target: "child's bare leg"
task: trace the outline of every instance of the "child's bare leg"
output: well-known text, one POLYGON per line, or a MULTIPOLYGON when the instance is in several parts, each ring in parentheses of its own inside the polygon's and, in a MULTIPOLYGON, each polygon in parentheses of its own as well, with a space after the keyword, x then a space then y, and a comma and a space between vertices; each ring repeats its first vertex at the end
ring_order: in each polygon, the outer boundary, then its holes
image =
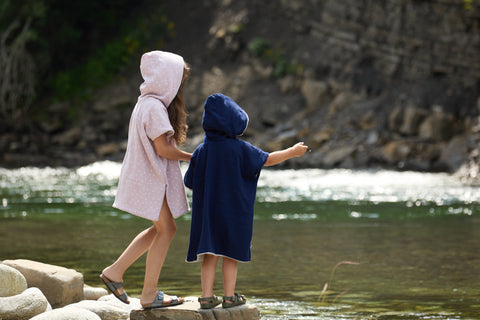
POLYGON ((223 275, 224 295, 227 296, 234 296, 236 282, 237 274, 237 261, 226 257, 223 257, 223 264, 222 269, 223 275))
MULTIPOLYGON (((143 231, 135 237, 129 245, 117 260, 111 265, 102 270, 102 274, 109 279, 116 282, 123 282, 123 275, 130 265, 134 262, 147 251, 156 235, 156 231, 153 226, 143 231)), ((119 291, 120 294, 124 293, 123 287, 119 291)))
POLYGON ((203 255, 203 261, 201 271, 202 296, 204 298, 213 296, 213 291, 214 283, 216 268, 219 257, 214 255, 208 254, 203 255))
MULTIPOLYGON (((157 288, 159 276, 168 251, 169 246, 176 232, 176 224, 165 199, 161 211, 159 220, 153 222, 156 234, 148 250, 145 275, 144 284, 140 300, 141 304, 144 305, 153 302, 156 296, 158 290, 157 288)), ((166 303, 171 301, 169 296, 165 294, 164 301, 166 303)))

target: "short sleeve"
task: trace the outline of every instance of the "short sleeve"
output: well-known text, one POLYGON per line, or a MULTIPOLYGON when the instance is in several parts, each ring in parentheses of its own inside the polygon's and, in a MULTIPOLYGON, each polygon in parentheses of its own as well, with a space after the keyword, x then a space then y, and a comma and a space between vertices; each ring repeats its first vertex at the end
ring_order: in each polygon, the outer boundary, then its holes
POLYGON ((243 154, 242 173, 246 178, 253 179, 258 179, 260 172, 264 165, 267 160, 269 153, 266 152, 248 143, 244 143, 243 148, 243 154))
POLYGON ((160 103, 153 105, 149 105, 146 112, 144 120, 144 124, 147 136, 152 140, 154 140, 163 134, 172 135, 174 134, 174 130, 169 120, 167 108, 160 103))

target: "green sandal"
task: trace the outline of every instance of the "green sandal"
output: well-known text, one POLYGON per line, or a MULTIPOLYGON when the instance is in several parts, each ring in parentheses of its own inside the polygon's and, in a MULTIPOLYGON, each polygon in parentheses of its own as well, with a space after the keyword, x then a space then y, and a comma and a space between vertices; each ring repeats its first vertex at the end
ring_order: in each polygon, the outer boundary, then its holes
POLYGON ((215 307, 221 303, 222 303, 222 299, 219 297, 215 295, 211 296, 213 297, 198 298, 198 302, 200 303, 201 309, 210 309, 215 307))
POLYGON ((245 304, 246 303, 246 299, 244 295, 240 295, 236 293, 235 292, 234 296, 223 296, 223 300, 222 307, 225 308, 229 308, 245 304))

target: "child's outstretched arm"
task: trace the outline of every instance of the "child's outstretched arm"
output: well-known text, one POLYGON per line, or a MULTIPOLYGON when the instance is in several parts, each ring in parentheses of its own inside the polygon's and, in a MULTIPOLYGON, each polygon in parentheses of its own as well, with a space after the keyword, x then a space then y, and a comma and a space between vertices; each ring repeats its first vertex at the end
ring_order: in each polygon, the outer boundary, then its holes
POLYGON ((307 151, 308 147, 302 142, 300 142, 289 148, 282 150, 277 151, 270 153, 264 165, 265 166, 272 166, 280 163, 294 157, 299 157, 301 156, 307 151))
POLYGON ((181 160, 189 162, 191 158, 191 154, 183 151, 168 143, 167 140, 166 133, 153 140, 156 153, 160 156, 167 159, 174 160, 181 160))

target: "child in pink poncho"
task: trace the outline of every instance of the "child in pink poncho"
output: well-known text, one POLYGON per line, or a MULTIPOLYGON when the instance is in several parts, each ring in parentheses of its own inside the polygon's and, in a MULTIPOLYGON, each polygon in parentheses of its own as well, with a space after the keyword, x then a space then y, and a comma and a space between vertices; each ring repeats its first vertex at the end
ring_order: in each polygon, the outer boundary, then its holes
POLYGON ((186 116, 183 97, 183 85, 189 70, 182 57, 173 53, 155 51, 146 53, 142 56, 140 69, 144 81, 140 87, 141 94, 131 116, 129 127, 127 148, 121 171, 114 207, 152 221, 153 226, 141 232, 114 263, 103 270, 101 277, 108 289, 119 299, 125 303, 129 303, 128 297, 123 288, 123 274, 130 265, 148 250, 144 283, 140 301, 144 308, 155 308, 176 305, 183 302, 182 298, 167 295, 157 289, 158 279, 171 241, 176 231, 176 225, 174 219, 188 212, 189 208, 179 164, 179 160, 190 161, 191 155, 177 148, 177 144, 183 143, 186 137, 186 116))

